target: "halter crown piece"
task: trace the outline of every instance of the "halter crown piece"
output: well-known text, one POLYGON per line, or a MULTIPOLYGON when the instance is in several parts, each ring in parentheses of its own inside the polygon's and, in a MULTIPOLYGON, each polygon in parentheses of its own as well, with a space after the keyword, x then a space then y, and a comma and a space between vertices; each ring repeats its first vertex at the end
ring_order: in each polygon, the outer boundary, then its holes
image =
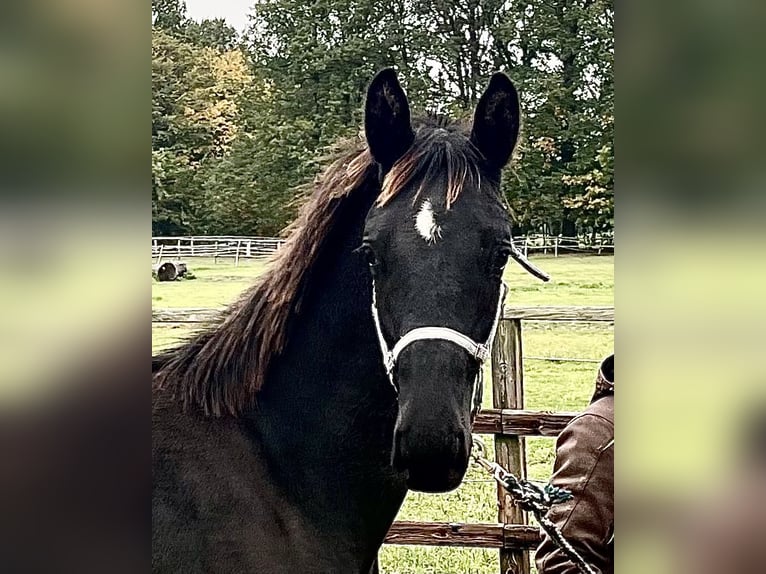
POLYGON ((396 342, 393 349, 389 349, 382 330, 376 301, 375 284, 373 279, 372 290, 372 313, 383 357, 384 366, 391 383, 398 395, 398 388, 395 383, 393 375, 394 368, 399 356, 405 348, 416 341, 429 340, 441 340, 450 342, 457 345, 466 351, 477 360, 480 366, 474 385, 472 418, 480 410, 483 387, 482 364, 490 357, 491 348, 502 313, 504 303, 507 292, 507 286, 502 281, 495 315, 488 339, 483 343, 478 343, 469 337, 451 328, 430 326, 416 328, 409 331, 396 342))

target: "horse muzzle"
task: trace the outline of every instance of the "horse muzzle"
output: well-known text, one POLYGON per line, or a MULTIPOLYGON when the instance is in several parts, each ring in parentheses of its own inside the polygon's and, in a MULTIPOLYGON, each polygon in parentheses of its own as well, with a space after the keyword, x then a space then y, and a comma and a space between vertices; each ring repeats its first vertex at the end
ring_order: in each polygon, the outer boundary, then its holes
POLYGON ((416 426, 411 426, 401 420, 395 429, 392 462, 395 469, 407 473, 407 485, 409 489, 424 492, 446 492, 457 488, 465 475, 469 460, 471 435, 468 429, 461 428, 457 425, 445 428, 443 422, 439 426, 420 423, 416 426))

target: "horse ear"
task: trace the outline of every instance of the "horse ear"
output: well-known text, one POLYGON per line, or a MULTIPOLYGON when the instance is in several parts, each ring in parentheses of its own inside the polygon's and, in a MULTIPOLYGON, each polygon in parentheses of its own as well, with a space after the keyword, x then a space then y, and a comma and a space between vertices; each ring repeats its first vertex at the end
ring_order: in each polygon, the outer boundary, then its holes
POLYGON ((370 152, 373 158, 385 168, 389 168, 405 153, 412 143, 414 136, 410 121, 410 112, 407 98, 397 79, 394 69, 387 68, 377 74, 368 88, 365 107, 365 132, 370 152))
POLYGON ((505 74, 497 72, 493 75, 486 90, 481 97, 476 109, 472 131, 471 140, 484 156, 493 168, 502 169, 509 161, 517 140, 520 121, 520 111, 518 95, 512 82, 505 74))

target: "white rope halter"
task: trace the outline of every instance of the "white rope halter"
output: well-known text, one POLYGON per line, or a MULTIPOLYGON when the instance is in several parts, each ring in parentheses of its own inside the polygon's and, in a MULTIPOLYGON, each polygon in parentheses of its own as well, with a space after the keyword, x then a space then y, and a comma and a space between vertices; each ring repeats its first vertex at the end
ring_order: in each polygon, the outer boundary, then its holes
POLYGON ((507 286, 502 281, 495 315, 488 339, 482 344, 455 330, 445 327, 419 327, 411 330, 398 340, 392 349, 389 348, 382 331, 376 300, 374 279, 372 289, 372 313, 383 357, 384 365, 391 384, 398 394, 398 389, 394 381, 393 373, 396 362, 399 356, 405 348, 414 342, 424 340, 439 340, 448 341, 457 345, 462 348, 478 361, 480 366, 474 390, 474 410, 476 411, 480 406, 482 378, 482 370, 481 365, 490 357, 491 348, 502 313, 504 302, 507 292, 507 286), (479 400, 477 405, 477 396, 479 400))

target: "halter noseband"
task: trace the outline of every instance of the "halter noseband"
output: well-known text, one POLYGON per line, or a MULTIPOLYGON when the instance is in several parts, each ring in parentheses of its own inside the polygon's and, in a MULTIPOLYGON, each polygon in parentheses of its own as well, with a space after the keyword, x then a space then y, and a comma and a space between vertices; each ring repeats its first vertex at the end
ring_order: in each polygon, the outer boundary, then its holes
POLYGON ((472 420, 481 407, 483 388, 483 374, 482 365, 490 356, 491 348, 502 313, 504 302, 507 292, 507 286, 502 281, 495 315, 488 339, 482 344, 459 332, 450 328, 429 326, 416 328, 409 331, 396 342, 394 348, 390 350, 383 334, 376 302, 375 285, 373 279, 372 292, 372 313, 383 357, 384 366, 392 386, 398 394, 398 388, 395 383, 393 373, 396 362, 404 349, 411 344, 417 341, 428 340, 441 340, 450 342, 457 345, 469 353, 479 364, 478 374, 474 383, 472 420))

